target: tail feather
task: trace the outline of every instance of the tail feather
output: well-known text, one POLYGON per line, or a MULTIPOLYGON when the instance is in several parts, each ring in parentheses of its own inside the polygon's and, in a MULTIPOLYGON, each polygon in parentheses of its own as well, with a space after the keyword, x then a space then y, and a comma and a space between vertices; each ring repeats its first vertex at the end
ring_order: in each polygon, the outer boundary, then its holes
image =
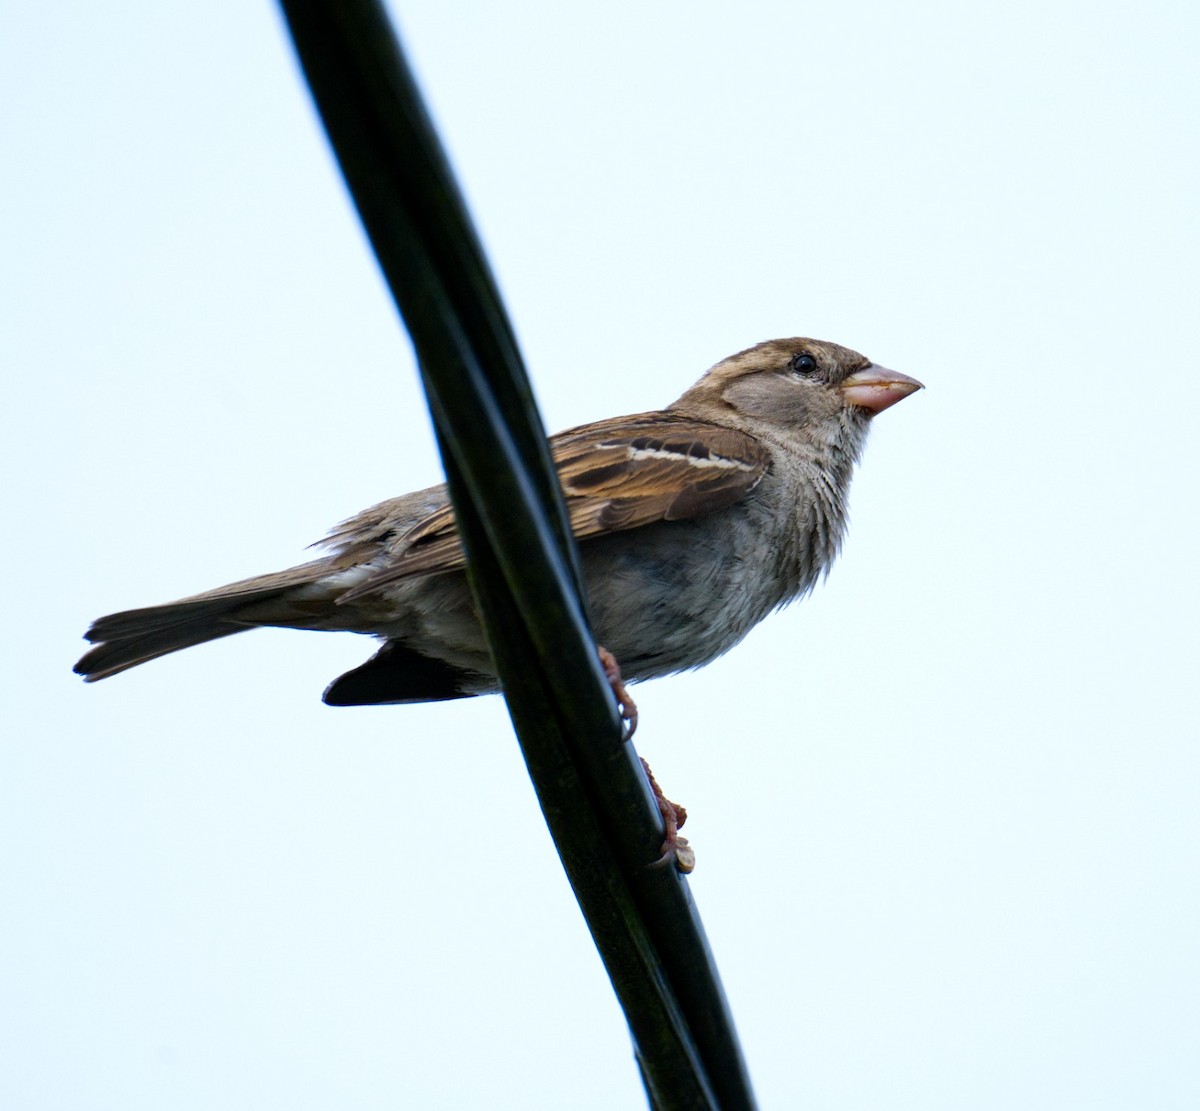
POLYGON ((211 623, 206 626, 193 627, 189 632, 181 628, 170 629, 127 640, 102 642, 87 652, 74 666, 74 671, 90 683, 112 676, 137 665, 182 649, 244 631, 253 626, 211 623))
MULTIPOLYGON (((84 637, 95 646, 76 663, 73 670, 90 682, 98 681, 142 663, 182 649, 245 631, 256 626, 276 623, 263 606, 319 579, 330 570, 323 559, 283 572, 238 582, 175 602, 108 615, 95 621, 84 637)), ((299 615, 296 607, 287 606, 278 613, 278 624, 286 624, 299 615)), ((311 600, 302 609, 313 608, 311 600)))

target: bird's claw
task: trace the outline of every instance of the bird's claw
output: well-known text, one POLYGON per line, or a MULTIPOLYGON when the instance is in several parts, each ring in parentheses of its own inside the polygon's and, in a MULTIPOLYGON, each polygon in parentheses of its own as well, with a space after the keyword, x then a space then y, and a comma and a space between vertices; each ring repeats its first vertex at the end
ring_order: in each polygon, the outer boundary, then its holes
MULTIPOLYGON (((666 798, 646 761, 641 759, 643 769, 647 777, 664 824, 664 836, 659 856, 646 867, 657 869, 673 865, 681 873, 689 873, 695 868, 695 854, 688 841, 678 832, 688 818, 686 808, 666 798)), ((624 725, 624 740, 629 741, 636 731, 638 720, 637 707, 624 684, 618 662, 613 654, 602 646, 597 645, 597 651, 604 671, 618 705, 624 725)))
POLYGON ((692 872, 696 862, 695 853, 688 840, 678 832, 687 820, 687 812, 684 807, 666 798, 644 758, 640 761, 647 777, 664 823, 665 833, 659 856, 646 867, 653 869, 664 868, 673 864, 678 871, 685 874, 692 872))
POLYGON ((602 646, 597 646, 598 654, 607 679, 618 704, 623 724, 623 739, 627 741, 631 740, 636 730, 638 719, 637 707, 624 684, 618 662, 611 652, 602 646))

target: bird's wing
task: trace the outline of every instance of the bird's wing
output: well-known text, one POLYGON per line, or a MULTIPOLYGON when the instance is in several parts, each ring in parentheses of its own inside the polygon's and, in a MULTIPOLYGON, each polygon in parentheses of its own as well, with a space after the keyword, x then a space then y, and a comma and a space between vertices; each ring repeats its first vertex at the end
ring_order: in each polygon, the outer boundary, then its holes
MULTIPOLYGON (((603 421, 558 434, 550 442, 552 457, 559 476, 573 533, 579 541, 660 521, 678 520, 702 515, 732 505, 754 489, 767 471, 770 455, 753 436, 725 427, 672 414, 654 413, 603 421)), ((377 573, 340 597, 342 602, 362 597, 394 581, 416 575, 442 573, 464 567, 465 558, 457 532, 452 506, 446 501, 387 544, 394 554, 377 573)))

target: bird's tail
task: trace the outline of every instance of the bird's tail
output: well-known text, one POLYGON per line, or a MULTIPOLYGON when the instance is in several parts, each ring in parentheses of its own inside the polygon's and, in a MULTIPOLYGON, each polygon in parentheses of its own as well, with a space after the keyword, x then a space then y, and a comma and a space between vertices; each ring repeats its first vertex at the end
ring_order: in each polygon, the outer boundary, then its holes
POLYGON ((167 604, 115 613, 96 620, 84 637, 95 645, 75 664, 74 671, 90 682, 100 680, 142 663, 179 650, 264 625, 321 627, 320 616, 334 610, 336 590, 308 590, 330 573, 329 561, 320 560, 278 573, 245 580, 167 604))

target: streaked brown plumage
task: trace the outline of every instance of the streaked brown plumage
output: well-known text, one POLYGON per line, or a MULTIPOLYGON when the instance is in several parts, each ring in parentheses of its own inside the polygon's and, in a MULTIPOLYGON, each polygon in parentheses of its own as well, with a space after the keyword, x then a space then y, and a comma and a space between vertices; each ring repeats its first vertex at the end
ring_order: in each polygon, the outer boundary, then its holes
MULTIPOLYGON (((790 338, 760 344, 720 362, 664 411, 605 420, 561 433, 550 441, 584 566, 592 621, 598 640, 616 656, 627 679, 639 680, 701 665, 723 653, 772 610, 807 592, 834 559, 845 529, 848 486, 872 416, 921 386, 835 343, 790 338)), ((497 688, 484 638, 475 618, 453 517, 443 485, 382 502, 341 524, 325 542, 329 555, 283 572, 248 579, 168 604, 101 617, 86 634, 95 645, 74 668, 91 682, 185 647, 260 626, 364 632, 385 638, 385 644, 370 661, 333 682, 324 696, 332 705, 425 701, 479 694, 497 688)))

